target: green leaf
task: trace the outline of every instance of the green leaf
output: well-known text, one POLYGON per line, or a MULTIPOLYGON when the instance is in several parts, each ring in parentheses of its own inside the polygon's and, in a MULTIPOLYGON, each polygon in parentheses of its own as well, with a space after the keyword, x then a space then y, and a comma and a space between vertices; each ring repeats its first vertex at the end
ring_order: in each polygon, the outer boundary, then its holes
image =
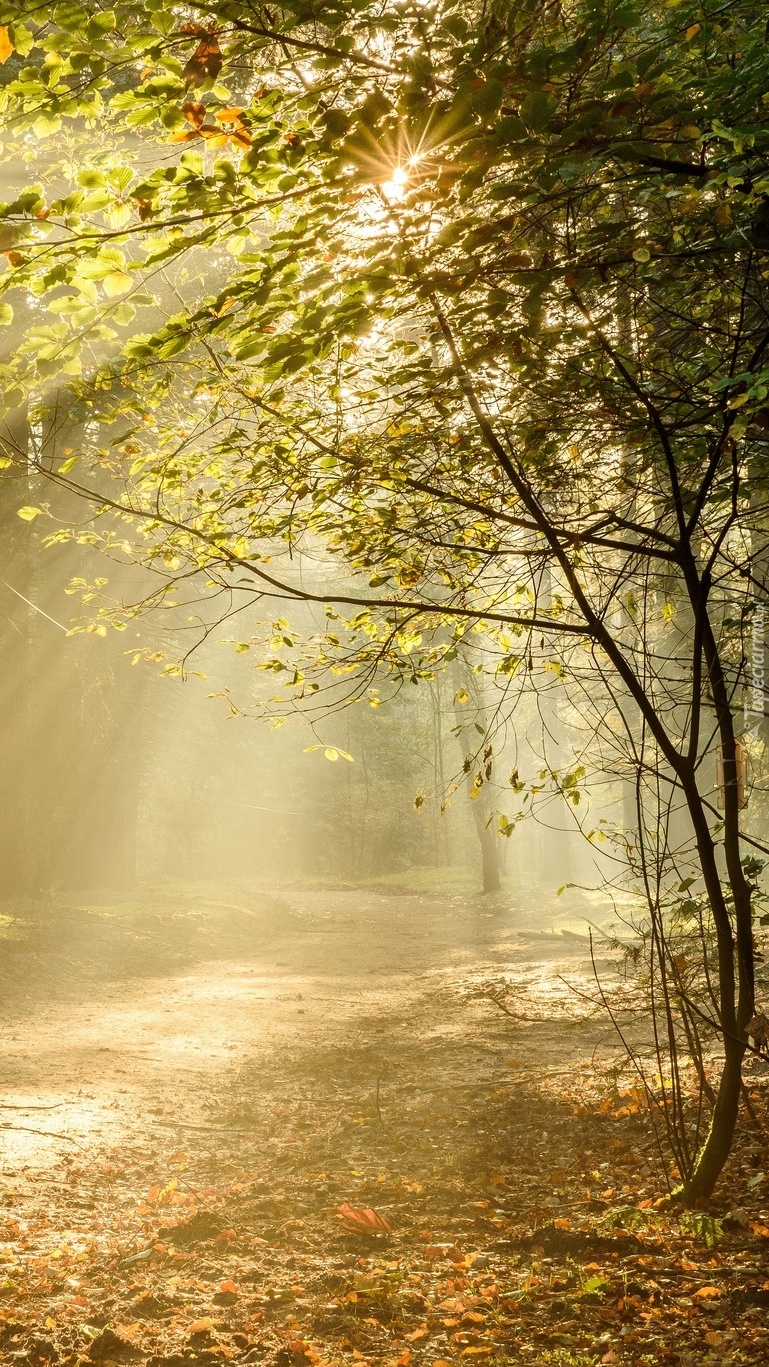
POLYGON ((521 118, 527 126, 537 132, 543 132, 547 127, 553 111, 553 104, 548 95, 541 91, 536 91, 529 94, 524 100, 521 107, 521 118))
POLYGON ((504 96, 504 88, 498 80, 486 80, 484 84, 474 91, 472 95, 472 106, 475 112, 485 117, 494 114, 501 104, 504 96))

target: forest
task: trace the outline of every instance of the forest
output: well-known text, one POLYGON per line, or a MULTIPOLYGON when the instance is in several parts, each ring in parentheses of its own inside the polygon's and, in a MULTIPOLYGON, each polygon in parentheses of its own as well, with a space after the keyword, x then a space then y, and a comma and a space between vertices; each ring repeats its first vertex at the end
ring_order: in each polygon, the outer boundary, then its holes
POLYGON ((766 663, 769 586, 769 7, 760 0, 287 0, 0 0, 0 1363, 159 1367, 255 1363, 273 1367, 593 1367, 719 1367, 769 1363, 769 770, 766 663))

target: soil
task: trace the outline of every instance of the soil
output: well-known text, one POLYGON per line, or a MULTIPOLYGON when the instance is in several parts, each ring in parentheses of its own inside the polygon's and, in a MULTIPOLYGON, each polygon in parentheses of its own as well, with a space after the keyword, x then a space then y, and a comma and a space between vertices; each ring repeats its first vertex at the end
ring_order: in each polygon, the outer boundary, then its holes
MULTIPOLYGON (((605 1017, 590 1004, 595 988, 588 942, 563 922, 543 931, 539 917, 506 902, 327 889, 213 904, 191 920, 154 906, 99 912, 80 907, 35 919, 34 932, 11 943, 5 966, 0 1144, 0 1361, 36 1364, 134 1362, 160 1367, 262 1360, 285 1367, 319 1364, 455 1365, 467 1358, 563 1365, 662 1362, 683 1363, 769 1362, 769 1176, 764 1083, 758 1074, 751 1088, 757 1128, 747 1125, 712 1209, 691 1215, 664 1206, 665 1181, 649 1121, 605 1017), (512 1019, 487 998, 502 974, 514 985, 512 1019)), ((600 943, 600 973, 619 987, 600 943)))

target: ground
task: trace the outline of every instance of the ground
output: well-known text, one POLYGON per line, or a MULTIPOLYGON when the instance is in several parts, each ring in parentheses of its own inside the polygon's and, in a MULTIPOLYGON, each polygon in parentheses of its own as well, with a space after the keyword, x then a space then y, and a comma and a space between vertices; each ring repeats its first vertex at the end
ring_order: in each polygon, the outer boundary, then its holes
POLYGON ((647 1115, 625 1074, 608 1022, 589 1008, 593 969, 575 917, 549 921, 513 901, 326 888, 291 890, 279 898, 233 890, 185 915, 179 894, 105 910, 69 905, 7 922, 3 967, 0 1261, 0 1362, 32 1364, 130 1362, 160 1367, 229 1361, 289 1367, 458 1367, 474 1358, 555 1367, 665 1362, 685 1366, 769 1362, 769 1141, 762 1078, 751 1088, 756 1122, 744 1122, 737 1151, 710 1209, 686 1214, 663 1205, 664 1181, 647 1115), (505 1016, 478 993, 503 972, 518 985, 518 1020, 505 1016))

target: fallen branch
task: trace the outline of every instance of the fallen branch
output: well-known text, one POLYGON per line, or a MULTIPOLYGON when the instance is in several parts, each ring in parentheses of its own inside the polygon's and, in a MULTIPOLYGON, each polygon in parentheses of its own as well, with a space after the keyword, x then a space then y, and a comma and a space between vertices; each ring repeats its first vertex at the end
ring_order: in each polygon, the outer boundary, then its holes
POLYGON ((0 1129, 7 1131, 33 1133, 47 1138, 60 1139, 82 1148, 87 1147, 79 1141, 67 1135, 57 1132, 44 1131, 31 1127, 15 1125, 5 1122, 0 1122, 0 1129))
POLYGON ((8 1103, 0 1103, 0 1109, 8 1109, 25 1111, 32 1110, 37 1110, 46 1111, 56 1109, 66 1104, 63 1102, 50 1105, 40 1105, 32 1104, 28 1105, 8 1103))

